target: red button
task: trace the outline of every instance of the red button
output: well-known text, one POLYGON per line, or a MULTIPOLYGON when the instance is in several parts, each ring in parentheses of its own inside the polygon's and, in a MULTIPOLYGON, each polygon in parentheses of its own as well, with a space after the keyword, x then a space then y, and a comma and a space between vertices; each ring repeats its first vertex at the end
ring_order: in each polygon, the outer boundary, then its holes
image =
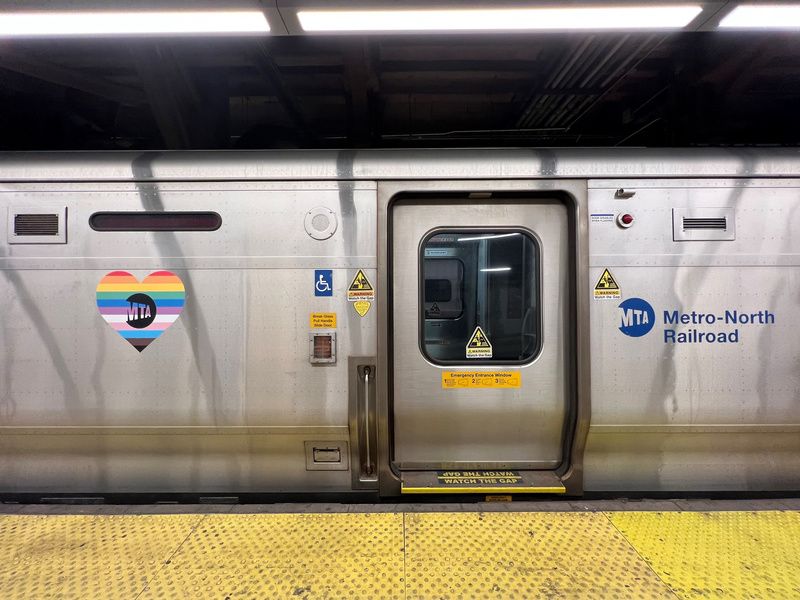
POLYGON ((634 217, 630 214, 624 214, 621 218, 622 223, 626 225, 630 225, 634 220, 634 217))

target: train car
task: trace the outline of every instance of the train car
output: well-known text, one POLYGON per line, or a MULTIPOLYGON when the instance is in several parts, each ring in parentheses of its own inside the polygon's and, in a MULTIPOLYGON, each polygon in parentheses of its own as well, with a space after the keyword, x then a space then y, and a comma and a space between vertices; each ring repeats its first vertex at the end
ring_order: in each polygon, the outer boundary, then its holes
POLYGON ((793 328, 800 316, 800 150, 790 149, 649 150, 645 149, 469 149, 451 150, 58 153, 0 154, 0 219, 7 219, 0 257, 0 491, 1 495, 106 497, 134 494, 246 497, 253 494, 353 494, 387 497, 418 494, 500 494, 669 493, 794 491, 800 488, 800 337, 793 328))

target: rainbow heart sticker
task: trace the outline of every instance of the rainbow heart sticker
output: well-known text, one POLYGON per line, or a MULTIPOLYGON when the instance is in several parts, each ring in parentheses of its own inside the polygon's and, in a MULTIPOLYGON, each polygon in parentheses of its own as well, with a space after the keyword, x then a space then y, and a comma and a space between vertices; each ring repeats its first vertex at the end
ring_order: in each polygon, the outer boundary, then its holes
POLYGON ((105 321, 136 349, 141 352, 175 322, 183 309, 185 298, 185 288, 180 278, 169 271, 157 271, 150 274, 141 282, 127 271, 113 271, 104 276, 97 287, 96 293, 98 309, 105 321))

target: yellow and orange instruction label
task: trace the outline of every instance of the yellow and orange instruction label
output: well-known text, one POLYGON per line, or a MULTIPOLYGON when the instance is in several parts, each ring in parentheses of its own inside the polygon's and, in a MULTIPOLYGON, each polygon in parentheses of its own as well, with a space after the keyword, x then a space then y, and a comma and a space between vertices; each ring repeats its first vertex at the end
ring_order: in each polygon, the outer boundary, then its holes
POLYGON ((313 329, 336 329, 336 313, 310 313, 310 327, 313 329))
POLYGON ((519 371, 498 371, 480 370, 478 371, 442 371, 442 388, 447 389, 474 388, 521 388, 521 375, 519 371))

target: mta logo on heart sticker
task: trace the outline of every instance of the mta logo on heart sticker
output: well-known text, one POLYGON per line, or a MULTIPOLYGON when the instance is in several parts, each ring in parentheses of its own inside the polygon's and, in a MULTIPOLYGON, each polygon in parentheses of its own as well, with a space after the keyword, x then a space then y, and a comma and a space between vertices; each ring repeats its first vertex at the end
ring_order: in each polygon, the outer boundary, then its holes
POLYGON ((169 271, 157 271, 150 274, 141 282, 127 271, 114 271, 107 274, 98 285, 96 292, 98 309, 105 321, 136 349, 141 352, 175 322, 183 309, 185 298, 185 288, 180 278, 169 271))

